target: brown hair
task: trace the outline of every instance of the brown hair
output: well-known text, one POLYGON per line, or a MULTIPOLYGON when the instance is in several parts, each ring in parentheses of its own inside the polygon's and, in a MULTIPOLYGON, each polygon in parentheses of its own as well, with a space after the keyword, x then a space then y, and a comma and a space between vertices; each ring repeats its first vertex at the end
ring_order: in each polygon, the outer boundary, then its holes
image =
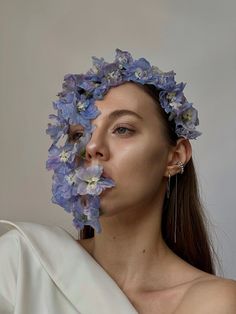
MULTIPOLYGON (((178 182, 177 187, 177 229, 177 242, 174 241, 174 215, 176 191, 175 180, 172 180, 170 188, 170 195, 169 199, 165 198, 163 206, 162 221, 161 227, 163 239, 172 251, 188 263, 201 270, 211 274, 215 274, 215 266, 213 256, 216 260, 217 258, 212 242, 209 236, 208 229, 208 224, 209 219, 204 212, 200 199, 197 178, 192 158, 191 158, 185 166, 183 174, 177 174, 177 178, 178 182)), ((161 108, 158 101, 159 97, 159 91, 152 85, 138 85, 146 92, 147 92, 158 105, 157 107, 160 113, 162 118, 166 136, 169 144, 175 146, 178 138, 175 132, 175 127, 174 122, 168 121, 168 116, 161 108)), ((84 230, 81 231, 80 238, 89 238, 94 236, 94 230, 89 226, 85 226, 84 230)))

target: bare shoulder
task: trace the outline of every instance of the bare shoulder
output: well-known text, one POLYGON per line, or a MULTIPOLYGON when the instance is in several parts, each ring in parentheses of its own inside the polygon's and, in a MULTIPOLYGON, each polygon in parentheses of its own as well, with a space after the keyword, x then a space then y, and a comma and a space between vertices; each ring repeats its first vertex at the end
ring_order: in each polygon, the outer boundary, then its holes
POLYGON ((236 314, 236 281, 231 279, 227 279, 216 276, 211 276, 204 280, 200 281, 193 285, 186 293, 183 299, 176 312, 176 314, 183 314, 187 313, 196 314, 206 314, 210 313, 219 314, 236 314))

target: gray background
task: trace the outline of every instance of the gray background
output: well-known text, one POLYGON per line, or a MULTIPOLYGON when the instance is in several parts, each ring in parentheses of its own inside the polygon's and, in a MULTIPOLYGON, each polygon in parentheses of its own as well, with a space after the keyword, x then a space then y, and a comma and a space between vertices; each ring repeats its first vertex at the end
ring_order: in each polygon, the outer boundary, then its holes
POLYGON ((60 90, 64 73, 77 73, 85 71, 90 67, 90 59, 91 55, 102 56, 109 60, 113 60, 115 48, 128 50, 137 58, 143 56, 165 71, 174 69, 177 74, 176 80, 187 82, 185 92, 187 97, 199 110, 201 137, 193 142, 194 158, 199 177, 201 194, 207 213, 211 220, 210 229, 222 267, 218 269, 218 273, 223 276, 236 279, 236 236, 235 225, 236 219, 235 196, 235 167, 236 145, 235 137, 236 131, 236 97, 235 93, 236 85, 236 21, 235 17, 236 1, 198 0, 174 0, 156 1, 121 0, 117 1, 107 0, 94 1, 68 0, 0 0, 0 93, 1 97, 0 114, 0 171, 1 175, 0 188, 0 218, 16 221, 30 221, 40 223, 60 225, 76 236, 76 232, 71 223, 71 217, 58 206, 51 204, 51 174, 44 169, 50 140, 44 133, 48 122, 48 114, 53 112, 51 104, 60 90))

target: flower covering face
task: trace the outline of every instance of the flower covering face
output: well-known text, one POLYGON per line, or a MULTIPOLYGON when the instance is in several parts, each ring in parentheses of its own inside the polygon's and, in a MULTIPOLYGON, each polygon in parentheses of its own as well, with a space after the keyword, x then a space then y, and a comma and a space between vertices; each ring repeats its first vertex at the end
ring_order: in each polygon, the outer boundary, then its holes
POLYGON ((134 82, 142 84, 153 84, 159 91, 159 100, 160 104, 169 116, 169 120, 175 120, 176 135, 190 139, 195 138, 200 134, 195 128, 198 123, 197 111, 187 101, 183 93, 184 83, 176 84, 173 72, 164 73, 157 68, 150 65, 145 59, 133 60, 130 54, 117 49, 115 61, 111 63, 107 63, 102 59, 93 58, 94 65, 92 69, 85 74, 77 75, 67 74, 64 79, 63 90, 59 95, 59 99, 52 104, 57 111, 57 115, 49 115, 50 119, 54 120, 54 124, 49 124, 47 130, 53 142, 49 150, 49 155, 46 166, 48 170, 54 170, 52 189, 53 194, 52 201, 61 206, 74 216, 73 222, 76 228, 83 229, 84 225, 91 225, 97 232, 101 231, 99 219, 101 207, 105 215, 108 209, 116 208, 131 207, 149 201, 154 197, 158 185, 157 178, 161 179, 166 156, 166 146, 160 132, 161 126, 153 103, 146 107, 147 102, 153 102, 151 98, 135 84, 124 82, 134 82), (148 177, 144 185, 142 184, 144 176, 148 177), (127 191, 131 192, 128 197, 127 191))

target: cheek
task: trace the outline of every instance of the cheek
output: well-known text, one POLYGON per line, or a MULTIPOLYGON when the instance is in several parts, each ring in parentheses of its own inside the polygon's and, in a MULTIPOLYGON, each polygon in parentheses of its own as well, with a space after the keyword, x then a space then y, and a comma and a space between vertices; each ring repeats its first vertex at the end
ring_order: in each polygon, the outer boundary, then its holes
POLYGON ((141 143, 135 143, 135 145, 132 143, 126 145, 119 149, 119 147, 115 147, 116 154, 114 154, 113 164, 114 174, 117 180, 117 183, 122 183, 122 186, 130 189, 131 185, 136 186, 138 185, 143 186, 143 184, 150 186, 156 181, 158 183, 162 178, 164 170, 165 170, 167 154, 166 149, 164 145, 154 145, 149 142, 145 145, 141 143))

